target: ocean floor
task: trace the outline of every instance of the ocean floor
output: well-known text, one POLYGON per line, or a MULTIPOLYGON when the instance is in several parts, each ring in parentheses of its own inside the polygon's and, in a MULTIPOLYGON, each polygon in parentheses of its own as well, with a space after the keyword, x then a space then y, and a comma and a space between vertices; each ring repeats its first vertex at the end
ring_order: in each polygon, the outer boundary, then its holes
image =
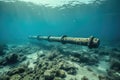
POLYGON ((0 45, 0 80, 120 80, 120 46, 113 47, 109 46, 101 46, 97 49, 88 49, 87 47, 74 45, 66 44, 65 45, 61 44, 51 43, 53 44, 39 44, 27 43, 25 44, 6 44, 0 45))

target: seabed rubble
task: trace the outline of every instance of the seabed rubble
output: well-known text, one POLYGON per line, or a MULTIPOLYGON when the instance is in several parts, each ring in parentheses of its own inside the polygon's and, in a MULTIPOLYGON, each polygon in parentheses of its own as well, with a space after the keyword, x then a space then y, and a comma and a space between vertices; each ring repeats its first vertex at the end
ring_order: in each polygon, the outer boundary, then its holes
POLYGON ((47 44, 43 46, 44 45, 36 45, 32 44, 28 43, 30 44, 17 45, 19 44, 7 44, 0 45, 0 80, 120 80, 120 48, 118 47, 110 47, 100 46, 100 48, 96 49, 87 49, 89 48, 73 45, 55 45, 47 44))

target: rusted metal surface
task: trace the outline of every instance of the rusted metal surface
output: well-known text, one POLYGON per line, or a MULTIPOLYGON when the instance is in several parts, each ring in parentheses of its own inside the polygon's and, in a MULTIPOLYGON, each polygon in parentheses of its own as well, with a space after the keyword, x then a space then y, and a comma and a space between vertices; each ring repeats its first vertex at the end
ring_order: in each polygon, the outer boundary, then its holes
POLYGON ((65 35, 60 37, 52 36, 43 36, 37 35, 39 36, 29 36, 29 39, 33 39, 42 40, 46 40, 52 42, 60 42, 64 44, 66 44, 67 43, 80 45, 87 46, 90 48, 98 48, 100 43, 100 40, 99 39, 92 36, 88 37, 90 38, 86 38, 72 37, 68 37, 65 35))

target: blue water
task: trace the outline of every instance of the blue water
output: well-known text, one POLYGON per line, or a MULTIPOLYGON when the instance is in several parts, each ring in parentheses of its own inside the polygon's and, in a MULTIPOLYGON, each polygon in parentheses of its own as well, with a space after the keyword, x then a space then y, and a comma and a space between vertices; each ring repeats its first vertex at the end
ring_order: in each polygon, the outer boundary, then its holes
POLYGON ((47 6, 43 5, 39 5, 32 3, 24 2, 20 1, 10 2, 5 2, 5 0, 0 0, 0 42, 10 43, 23 42, 28 41, 27 37, 30 35, 53 35, 60 36, 65 34, 69 36, 73 36, 88 37, 92 35, 93 35, 101 39, 101 41, 119 41, 120 39, 120 4, 119 6, 120 0, 97 0, 91 3, 87 4, 78 4, 74 5, 68 4, 62 6, 54 7, 47 6))

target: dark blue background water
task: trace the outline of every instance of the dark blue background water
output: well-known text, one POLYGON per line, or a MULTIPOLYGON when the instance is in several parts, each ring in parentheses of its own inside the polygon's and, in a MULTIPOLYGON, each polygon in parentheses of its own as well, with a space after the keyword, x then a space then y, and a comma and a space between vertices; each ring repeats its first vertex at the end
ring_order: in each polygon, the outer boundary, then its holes
POLYGON ((83 4, 74 6, 66 5, 59 7, 54 8, 36 5, 32 4, 33 3, 17 2, 6 2, 0 1, 0 42, 6 42, 10 43, 27 41, 28 39, 26 38, 30 35, 57 35, 57 36, 65 34, 69 36, 73 36, 88 37, 91 35, 93 35, 100 38, 101 40, 106 41, 110 41, 114 40, 115 41, 119 41, 120 39, 120 0, 109 0, 105 1, 100 4, 93 3, 91 4, 83 4))

